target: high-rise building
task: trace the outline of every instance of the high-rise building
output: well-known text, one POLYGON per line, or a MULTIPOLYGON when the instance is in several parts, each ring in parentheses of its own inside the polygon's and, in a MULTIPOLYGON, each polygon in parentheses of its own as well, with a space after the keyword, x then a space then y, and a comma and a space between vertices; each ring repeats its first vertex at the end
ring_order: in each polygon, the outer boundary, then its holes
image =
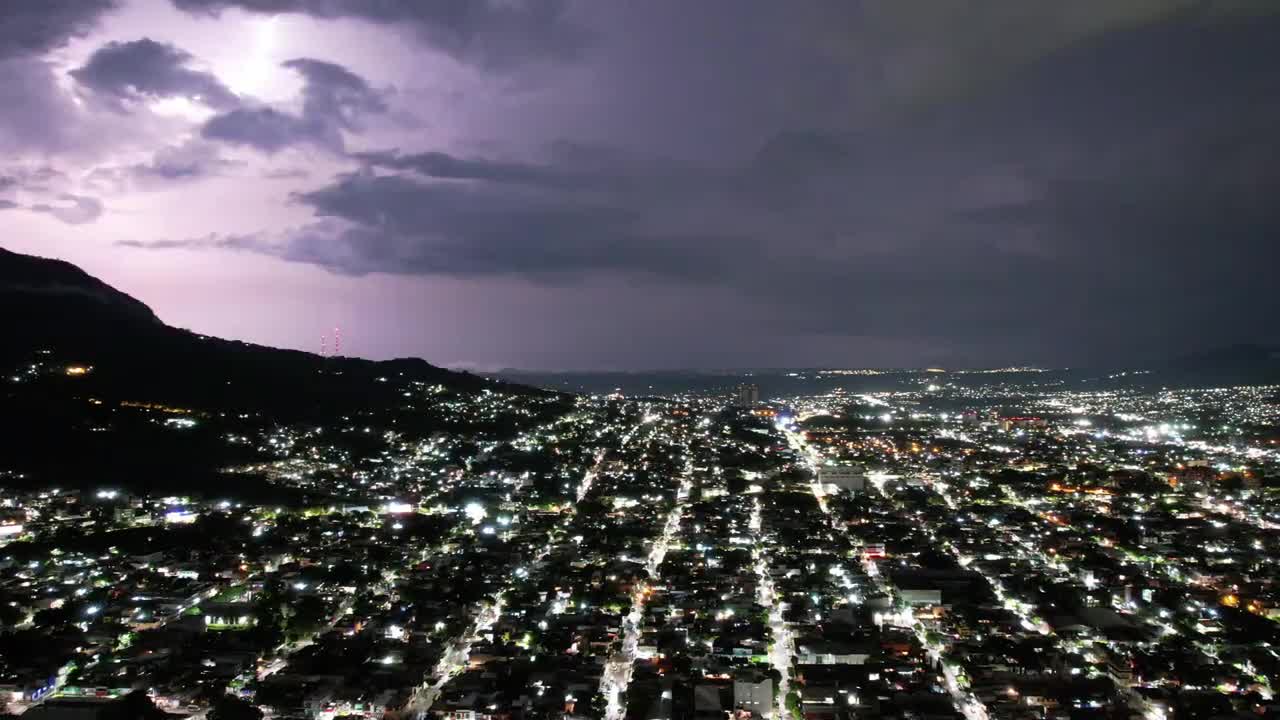
POLYGON ((742 406, 751 406, 757 404, 760 400, 760 395, 758 386, 754 384, 745 383, 739 385, 736 390, 737 399, 737 403, 742 406))

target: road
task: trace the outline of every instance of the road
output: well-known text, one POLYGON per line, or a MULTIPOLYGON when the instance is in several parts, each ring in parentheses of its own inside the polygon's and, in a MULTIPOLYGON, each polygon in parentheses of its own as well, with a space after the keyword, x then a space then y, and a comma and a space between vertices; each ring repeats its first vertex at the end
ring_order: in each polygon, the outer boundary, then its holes
POLYGON ((661 534, 652 545, 645 568, 649 579, 638 583, 633 591, 631 609, 623 621, 623 641, 621 650, 608 660, 601 682, 601 692, 607 700, 605 720, 623 720, 626 709, 621 700, 621 694, 629 685, 633 671, 636 653, 641 635, 641 622, 651 583, 659 578, 660 567, 672 540, 678 532, 686 500, 692 488, 690 472, 687 468, 676 498, 677 504, 668 515, 661 534))
MULTIPOLYGON (((942 648, 928 642, 927 629, 919 619, 909 612, 893 616, 893 621, 909 626, 926 651, 932 663, 942 668, 944 680, 955 707, 964 714, 967 720, 989 720, 986 708, 974 695, 961 687, 956 676, 944 660, 942 648)), ((820 462, 819 454, 808 446, 802 434, 783 428, 784 432, 791 447, 801 454, 813 475, 811 489, 822 512, 828 516, 832 526, 837 532, 844 533, 848 530, 832 516, 823 488, 817 481, 817 473, 820 462)), ((879 591, 891 597, 895 594, 890 584, 880 572, 874 560, 868 558, 863 561, 864 571, 872 580, 879 591)), ((888 476, 877 476, 872 478, 872 485, 880 495, 890 497, 884 492, 888 476)))
POLYGON ((473 644, 488 632, 501 616, 504 603, 505 591, 497 595, 496 602, 485 606, 481 609, 469 631, 448 647, 434 669, 432 675, 434 682, 430 679, 417 689, 404 710, 407 716, 421 719, 425 716, 447 682, 466 667, 473 644))
POLYGON ((769 662, 780 675, 780 682, 775 691, 775 701, 773 711, 764 717, 783 717, 786 713, 786 698, 791 688, 791 677, 792 659, 795 653, 794 636, 786 622, 776 598, 776 591, 764 553, 761 533, 762 527, 762 513, 760 501, 757 497, 753 502, 753 509, 749 525, 754 537, 754 542, 752 551, 757 582, 757 602, 768 610, 768 624, 771 633, 769 662))

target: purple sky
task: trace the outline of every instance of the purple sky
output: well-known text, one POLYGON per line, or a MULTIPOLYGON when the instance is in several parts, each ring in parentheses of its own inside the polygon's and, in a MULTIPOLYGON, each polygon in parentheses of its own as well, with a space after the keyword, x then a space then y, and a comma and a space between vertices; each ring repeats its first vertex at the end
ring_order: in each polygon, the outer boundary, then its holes
POLYGON ((1280 341, 1275 273, 1280 181, 1280 17, 1269 0, 1051 2, 686 0, 527 2, 516 0, 13 0, 0 8, 0 244, 12 250, 67 259, 149 304, 168 323, 230 338, 315 351, 335 324, 343 327, 344 350, 366 357, 421 356, 439 364, 485 368, 614 369, 697 367, 1063 364, 1136 362, 1237 341, 1280 341))

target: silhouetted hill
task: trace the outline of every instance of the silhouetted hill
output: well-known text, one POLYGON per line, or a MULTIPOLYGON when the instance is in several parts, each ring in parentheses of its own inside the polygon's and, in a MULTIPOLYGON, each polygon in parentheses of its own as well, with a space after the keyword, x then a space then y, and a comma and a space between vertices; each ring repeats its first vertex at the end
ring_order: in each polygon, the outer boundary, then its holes
POLYGON ((1280 369, 1280 347, 1257 344, 1238 344, 1230 346, 1182 356, 1175 361, 1174 367, 1191 370, 1204 369, 1280 369))
POLYGON ((393 407, 400 399, 388 384, 376 382, 379 377, 394 375, 463 392, 491 389, 519 393, 543 392, 523 386, 496 382, 467 373, 442 369, 417 358, 377 362, 353 358, 326 357, 204 336, 163 324, 145 304, 93 277, 70 263, 0 250, 0 313, 5 339, 0 346, 0 363, 11 366, 47 349, 56 360, 94 366, 93 372, 78 381, 78 390, 105 398, 159 401, 209 409, 264 410, 285 418, 393 407))
POLYGON ((131 337, 161 333, 167 329, 146 305, 128 295, 118 291, 67 262, 14 253, 0 248, 0 306, 3 310, 7 339, 0 351, 7 354, 23 353, 39 346, 87 347, 108 341, 110 332, 120 332, 131 337))

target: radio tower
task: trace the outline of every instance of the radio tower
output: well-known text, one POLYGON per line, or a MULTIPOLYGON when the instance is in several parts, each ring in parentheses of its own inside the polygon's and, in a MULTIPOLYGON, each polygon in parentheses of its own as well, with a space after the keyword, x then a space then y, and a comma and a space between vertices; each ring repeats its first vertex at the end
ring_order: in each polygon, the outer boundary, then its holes
POLYGON ((334 331, 334 348, 333 352, 334 356, 340 356, 341 348, 341 330, 339 326, 335 326, 334 331))
POLYGON ((322 334, 320 340, 320 356, 323 357, 326 355, 327 338, 328 337, 322 334))

